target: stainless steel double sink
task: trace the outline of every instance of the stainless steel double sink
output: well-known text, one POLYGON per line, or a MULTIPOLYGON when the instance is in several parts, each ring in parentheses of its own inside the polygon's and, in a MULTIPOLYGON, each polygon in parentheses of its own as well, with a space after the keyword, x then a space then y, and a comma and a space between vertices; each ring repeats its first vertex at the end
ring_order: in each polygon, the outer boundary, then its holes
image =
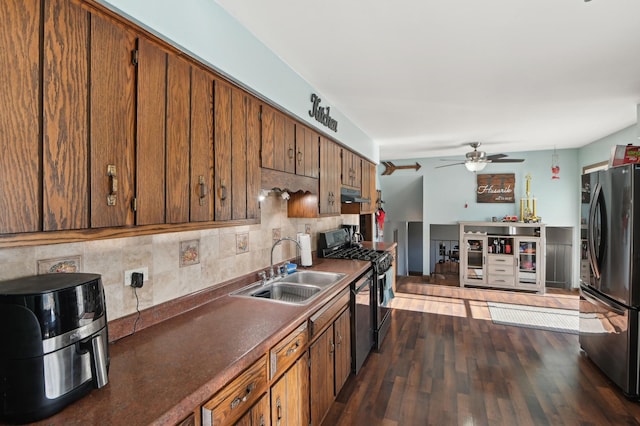
POLYGON ((258 282, 242 288, 230 294, 234 296, 260 298, 277 302, 290 304, 303 305, 308 303, 318 296, 325 290, 344 278, 346 274, 340 273, 313 271, 300 271, 289 275, 271 280, 265 284, 258 282))

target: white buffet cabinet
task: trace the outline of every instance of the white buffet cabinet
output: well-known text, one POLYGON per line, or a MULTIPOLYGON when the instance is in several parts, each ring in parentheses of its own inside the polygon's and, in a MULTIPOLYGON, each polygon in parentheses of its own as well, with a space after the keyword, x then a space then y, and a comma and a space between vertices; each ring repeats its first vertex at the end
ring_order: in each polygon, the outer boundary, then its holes
POLYGON ((545 230, 545 224, 536 223, 503 222, 459 222, 460 232, 460 287, 468 286, 535 291, 542 294, 545 292, 545 257, 546 253, 545 230))

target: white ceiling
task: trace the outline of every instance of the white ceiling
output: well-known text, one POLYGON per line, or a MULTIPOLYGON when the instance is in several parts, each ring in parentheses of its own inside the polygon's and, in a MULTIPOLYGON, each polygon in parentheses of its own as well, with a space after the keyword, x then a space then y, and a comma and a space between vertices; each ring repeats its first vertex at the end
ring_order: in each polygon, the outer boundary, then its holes
POLYGON ((403 159, 462 154, 469 150, 466 142, 481 141, 487 153, 580 147, 636 122, 636 105, 640 103, 640 0, 635 0, 408 0, 215 0, 323 95, 323 103, 337 108, 380 145, 381 160, 403 159))

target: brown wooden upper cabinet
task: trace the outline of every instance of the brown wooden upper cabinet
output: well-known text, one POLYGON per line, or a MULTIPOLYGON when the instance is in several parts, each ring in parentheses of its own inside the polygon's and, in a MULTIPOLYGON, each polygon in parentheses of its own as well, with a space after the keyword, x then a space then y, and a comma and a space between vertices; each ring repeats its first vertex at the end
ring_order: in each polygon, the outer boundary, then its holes
POLYGON ((360 203, 360 214, 370 214, 375 212, 376 200, 377 193, 376 192, 376 165, 364 159, 362 161, 362 181, 361 190, 363 198, 371 199, 369 203, 360 203))
POLYGON ((319 134, 307 127, 297 123, 296 128, 296 174, 314 178, 318 178, 319 170, 319 134))
POLYGON ((314 178, 318 178, 319 170, 318 133, 301 124, 297 123, 282 113, 267 105, 262 105, 261 117, 262 140, 261 147, 261 167, 314 178))
POLYGON ((132 32, 102 16, 95 14, 91 15, 90 58, 89 123, 91 222, 91 228, 134 225, 134 216, 131 205, 134 195, 135 139, 135 67, 132 61, 132 53, 135 49, 136 37, 132 32))
POLYGON ((346 149, 342 149, 342 185, 359 189, 361 188, 361 175, 362 171, 361 158, 356 154, 346 149))
POLYGON ((295 122, 283 114, 266 105, 263 105, 261 115, 262 137, 261 160, 261 167, 291 173, 296 173, 296 141, 295 122))
MULTIPOLYGON (((42 231, 80 229, 89 228, 89 220, 88 115, 88 98, 89 64, 87 58, 89 34, 89 12, 78 5, 66 0, 50 0, 43 3, 44 7, 43 67, 42 140, 42 231)), ((38 205, 31 198, 37 185, 21 189, 24 199, 10 201, 14 206, 27 208, 38 205)), ((37 153, 27 153, 37 141, 36 137, 22 148, 35 164, 37 153)), ((32 1, 15 0, 5 4, 19 3, 21 8, 29 11, 32 1)), ((16 130, 25 131, 37 123, 32 116, 28 122, 19 126, 16 130)), ((1 59, 7 48, 19 48, 22 54, 31 50, 17 44, 11 44, 2 49, 1 59)), ((3 30, 12 35, 15 30, 6 28, 17 22, 11 18, 8 18, 3 30)), ((4 72, 20 71, 14 66, 2 66, 4 72)), ((36 97, 37 91, 23 90, 23 97, 30 93, 36 97)), ((12 213, 6 216, 10 219, 28 218, 32 216, 17 217, 12 213)), ((31 172, 30 164, 26 163, 27 167, 20 166, 23 172, 31 172)), ((15 86, 9 85, 3 88, 5 95, 15 86)), ((20 56, 12 53, 14 60, 20 60, 20 56)), ((11 111, 6 107, 0 114, 11 111)), ((11 171, 11 176, 17 176, 16 171, 11 171)), ((27 179, 21 178, 21 182, 27 184, 27 179)), ((24 24, 21 28, 34 28, 24 24)), ((39 79, 33 78, 31 82, 36 83, 39 79)), ((3 164, 2 171, 8 170, 3 164)))
POLYGON ((340 155, 341 149, 339 145, 321 135, 320 140, 320 164, 319 195, 319 211, 321 215, 331 215, 340 214, 341 210, 340 197, 340 155))
POLYGON ((136 224, 141 225, 167 223, 180 223, 213 220, 213 199, 211 195, 213 178, 213 75, 191 64, 148 40, 141 37, 138 41, 138 94, 137 129, 137 159, 136 224))
POLYGON ((214 149, 215 161, 214 172, 215 194, 215 221, 254 219, 259 217, 258 197, 260 189, 260 105, 258 101, 241 90, 220 81, 214 81, 214 97, 215 101, 214 112, 214 149))

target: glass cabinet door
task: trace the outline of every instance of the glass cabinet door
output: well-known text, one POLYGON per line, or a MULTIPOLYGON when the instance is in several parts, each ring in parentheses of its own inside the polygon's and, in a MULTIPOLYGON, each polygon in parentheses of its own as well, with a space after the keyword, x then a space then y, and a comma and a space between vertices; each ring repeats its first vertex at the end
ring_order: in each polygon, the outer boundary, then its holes
POLYGON ((518 239, 518 284, 533 285, 537 285, 538 281, 538 264, 537 259, 539 248, 539 241, 535 239, 518 239))
POLYGON ((466 277, 467 281, 485 282, 485 264, 486 242, 486 237, 466 237, 464 241, 466 245, 466 257, 465 261, 466 273, 466 277))

